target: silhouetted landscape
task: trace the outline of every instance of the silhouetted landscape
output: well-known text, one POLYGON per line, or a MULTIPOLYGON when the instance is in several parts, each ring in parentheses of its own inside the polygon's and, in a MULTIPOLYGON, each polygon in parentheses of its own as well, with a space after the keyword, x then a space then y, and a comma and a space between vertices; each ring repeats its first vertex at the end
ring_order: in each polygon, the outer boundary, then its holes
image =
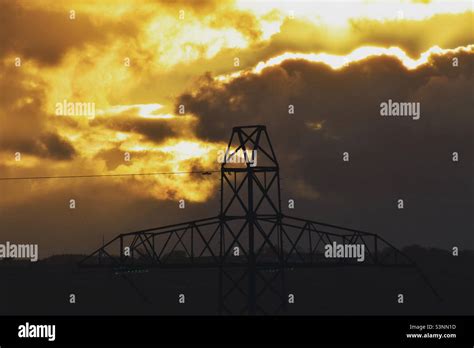
MULTIPOLYGON (((0 277, 3 281, 0 290, 0 310, 3 315, 217 315, 217 281, 218 271, 214 269, 191 269, 187 270, 153 269, 124 273, 118 273, 111 270, 84 269, 77 266, 83 255, 55 255, 35 263, 10 260, 0 260, 0 277), (178 304, 178 293, 186 294, 186 304, 178 304), (76 295, 76 304, 70 304, 68 296, 72 293, 76 295)), ((411 246, 401 249, 418 264, 442 298, 438 299, 413 269, 392 269, 373 267, 333 267, 309 269, 286 269, 286 292, 295 294, 295 303, 287 306, 288 315, 473 315, 474 311, 474 274, 472 270, 474 263, 474 250, 461 250, 459 256, 455 257, 450 252, 439 249, 428 249, 418 246, 411 246), (398 293, 404 294, 405 304, 397 304, 398 293)))

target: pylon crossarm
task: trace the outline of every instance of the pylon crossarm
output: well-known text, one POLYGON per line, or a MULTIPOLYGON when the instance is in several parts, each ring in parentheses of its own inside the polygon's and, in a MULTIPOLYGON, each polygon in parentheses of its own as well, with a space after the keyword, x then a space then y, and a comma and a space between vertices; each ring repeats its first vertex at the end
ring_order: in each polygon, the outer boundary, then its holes
POLYGON ((215 216, 211 217, 195 220, 180 223, 168 225, 161 226, 157 227, 129 232, 121 234, 123 236, 146 233, 150 232, 151 233, 158 233, 163 230, 164 233, 169 232, 172 230, 177 230, 181 229, 181 227, 189 225, 193 223, 199 223, 199 224, 217 219, 217 218, 218 217, 215 216))
POLYGON ((279 224, 283 240, 283 251, 285 262, 298 263, 334 263, 339 265, 350 264, 368 264, 381 266, 396 265, 410 265, 414 267, 415 263, 404 253, 388 242, 384 239, 375 234, 362 231, 314 221, 305 219, 284 216, 280 218, 259 218, 256 220, 279 224), (336 255, 335 248, 343 249, 352 253, 341 258, 336 255), (356 250, 360 253, 357 260, 354 254, 356 250), (326 228, 330 228, 331 232, 327 231, 326 228))
POLYGON ((283 214, 283 217, 290 220, 294 220, 302 222, 309 222, 315 225, 325 227, 333 228, 340 231, 346 231, 367 235, 376 235, 373 233, 371 233, 359 230, 331 224, 320 222, 313 220, 296 217, 283 214))
POLYGON ((215 237, 223 220, 218 217, 212 217, 193 221, 121 234, 111 240, 81 261, 79 266, 120 267, 156 267, 168 265, 190 264, 194 263, 217 264, 219 260, 218 253, 218 241, 215 237), (200 255, 199 259, 193 256, 200 255))
POLYGON ((104 248, 105 248, 113 243, 119 239, 120 239, 120 235, 111 240, 100 248, 99 248, 96 250, 91 254, 86 257, 79 262, 79 266, 81 266, 85 265, 85 262, 96 255, 104 250, 104 248))

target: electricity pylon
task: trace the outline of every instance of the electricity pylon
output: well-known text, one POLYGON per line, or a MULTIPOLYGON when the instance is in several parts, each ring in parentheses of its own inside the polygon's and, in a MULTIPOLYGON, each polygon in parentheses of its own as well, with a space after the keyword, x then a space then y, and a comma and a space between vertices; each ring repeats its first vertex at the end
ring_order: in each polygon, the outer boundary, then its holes
POLYGON ((291 216, 283 214, 281 208, 279 166, 265 125, 234 127, 221 165, 220 192, 220 212, 217 216, 165 226, 121 234, 110 241, 81 261, 80 266, 99 267, 108 267, 116 269, 145 268, 218 268, 219 285, 218 314, 276 314, 285 312, 288 296, 285 289, 285 270, 297 268, 334 267, 349 266, 407 267, 416 269, 435 294, 437 293, 413 261, 404 253, 376 234, 291 216), (358 244, 364 247, 364 261, 360 262, 353 258, 325 258, 325 246, 334 244, 351 248, 358 244))

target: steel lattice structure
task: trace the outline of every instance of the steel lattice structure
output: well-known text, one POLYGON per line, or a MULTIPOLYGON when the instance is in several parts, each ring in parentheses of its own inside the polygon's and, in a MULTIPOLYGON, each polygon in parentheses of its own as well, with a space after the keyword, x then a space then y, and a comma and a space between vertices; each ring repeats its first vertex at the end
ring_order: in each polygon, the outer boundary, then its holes
POLYGON ((417 270, 434 293, 436 292, 413 261, 404 253, 376 234, 286 215, 282 213, 281 204, 279 166, 265 125, 234 127, 221 167, 220 213, 216 216, 177 224, 120 234, 80 262, 83 267, 108 267, 118 270, 159 267, 164 268, 218 268, 219 286, 218 313, 223 314, 274 314, 284 312, 287 304, 287 294, 285 288, 285 271, 291 268, 335 267, 348 266, 409 267, 417 270), (365 261, 361 262, 347 258, 325 258, 324 245, 335 243, 346 245, 359 243, 365 247, 365 261))

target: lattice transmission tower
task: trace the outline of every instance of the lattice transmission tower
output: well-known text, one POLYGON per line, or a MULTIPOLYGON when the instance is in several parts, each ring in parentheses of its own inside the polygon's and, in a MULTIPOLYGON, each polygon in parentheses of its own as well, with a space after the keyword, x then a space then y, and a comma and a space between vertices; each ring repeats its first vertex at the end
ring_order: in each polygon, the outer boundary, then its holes
POLYGON ((265 126, 264 125, 234 127, 222 163, 220 173, 220 212, 216 216, 177 224, 120 234, 98 249, 79 263, 84 267, 108 267, 119 270, 150 268, 214 268, 218 270, 218 314, 271 314, 284 313, 288 302, 288 296, 285 286, 285 272, 290 269, 303 268, 355 266, 408 267, 416 269, 432 291, 437 295, 434 289, 417 266, 408 256, 378 235, 353 229, 290 216, 283 214, 281 207, 279 165, 265 126), (359 262, 354 258, 325 258, 324 246, 333 242, 344 245, 364 244, 365 253, 364 262, 359 262))

